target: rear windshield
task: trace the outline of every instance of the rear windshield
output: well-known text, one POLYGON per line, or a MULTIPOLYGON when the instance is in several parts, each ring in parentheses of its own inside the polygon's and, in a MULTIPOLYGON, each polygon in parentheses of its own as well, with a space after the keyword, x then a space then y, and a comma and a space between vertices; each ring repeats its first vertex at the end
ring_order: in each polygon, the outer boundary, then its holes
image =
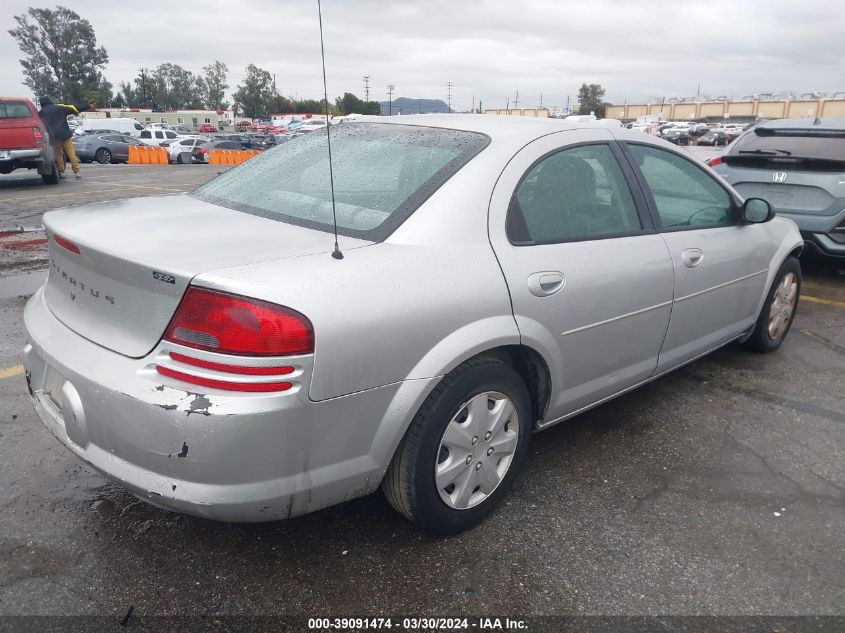
MULTIPOLYGON (((382 241, 417 209, 431 194, 488 144, 489 138, 483 134, 456 130, 376 123, 355 122, 331 127, 331 145, 338 233, 372 241, 382 241)), ((331 190, 326 130, 319 130, 290 140, 228 171, 193 191, 194 196, 215 204, 319 230, 333 231, 331 190)))
POLYGON ((737 140, 731 151, 732 155, 743 154, 776 155, 784 157, 789 156, 796 158, 811 158, 823 160, 845 161, 845 131, 808 131, 797 129, 789 129, 783 130, 760 128, 755 128, 737 140))
POLYGON ((2 101, 0 104, 0 119, 24 118, 28 118, 32 117, 32 114, 26 103, 21 101, 2 101))

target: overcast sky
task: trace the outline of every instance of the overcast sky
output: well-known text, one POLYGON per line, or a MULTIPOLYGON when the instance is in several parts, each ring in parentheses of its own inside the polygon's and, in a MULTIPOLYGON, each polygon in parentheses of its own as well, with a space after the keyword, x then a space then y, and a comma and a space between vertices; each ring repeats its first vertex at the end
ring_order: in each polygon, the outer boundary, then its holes
MULTIPOLYGON (((370 99, 385 100, 388 83, 396 85, 394 97, 447 99, 447 82, 454 82, 452 107, 465 110, 480 98, 486 108, 513 105, 518 90, 520 106, 537 106, 542 92, 544 106, 563 106, 583 82, 603 84, 610 103, 641 102, 647 98, 695 95, 700 83, 702 94, 742 96, 762 92, 845 91, 845 46, 842 42, 845 2, 826 0, 687 0, 681 2, 638 0, 451 0, 399 1, 323 0, 329 99, 348 91, 363 97, 363 75, 370 75, 370 99)), ((280 94, 317 98, 322 92, 316 0, 241 0, 192 2, 76 0, 64 3, 92 23, 99 43, 106 47, 110 61, 104 73, 113 84, 134 78, 139 68, 170 61, 195 72, 216 58, 229 65, 229 96, 251 62, 275 74, 280 94)), ((0 47, 0 95, 29 95, 18 63, 19 51, 8 30, 29 6, 56 7, 55 3, 2 0, 0 47)))

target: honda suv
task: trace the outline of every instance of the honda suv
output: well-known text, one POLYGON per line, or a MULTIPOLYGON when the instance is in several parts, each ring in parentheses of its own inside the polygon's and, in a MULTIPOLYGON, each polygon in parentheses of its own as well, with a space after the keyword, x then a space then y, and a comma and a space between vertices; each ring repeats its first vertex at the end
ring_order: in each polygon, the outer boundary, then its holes
POLYGON ((845 258, 845 118, 833 119, 785 119, 766 122, 746 132, 732 145, 726 155, 710 160, 709 164, 745 197, 758 197, 766 199, 780 215, 790 218, 797 223, 806 242, 825 255, 845 258))

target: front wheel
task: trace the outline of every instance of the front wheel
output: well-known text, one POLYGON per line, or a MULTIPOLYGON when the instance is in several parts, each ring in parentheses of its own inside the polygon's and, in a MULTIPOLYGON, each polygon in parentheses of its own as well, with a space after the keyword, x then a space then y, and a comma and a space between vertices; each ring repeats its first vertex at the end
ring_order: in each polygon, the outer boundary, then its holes
POLYGON ((112 159, 112 154, 108 149, 104 148, 99 148, 95 154, 95 158, 99 164, 107 164, 111 163, 112 159))
POLYGON ((509 490, 524 460, 532 427, 530 396, 522 378, 504 361, 495 357, 480 357, 466 362, 447 375, 428 397, 414 418, 391 463, 382 486, 390 504, 408 519, 429 532, 447 534, 460 532, 478 523, 491 513, 509 490))
POLYGON ((801 276, 801 267, 797 258, 790 256, 784 261, 775 278, 767 296, 751 337, 745 343, 748 348, 763 353, 774 351, 781 345, 792 325, 800 298, 801 276))

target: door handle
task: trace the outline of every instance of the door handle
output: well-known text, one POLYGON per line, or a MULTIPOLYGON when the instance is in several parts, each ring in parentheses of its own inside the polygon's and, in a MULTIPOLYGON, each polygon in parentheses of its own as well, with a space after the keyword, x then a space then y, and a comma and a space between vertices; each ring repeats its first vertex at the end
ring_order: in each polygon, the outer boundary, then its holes
POLYGON ((691 268, 697 267, 703 261, 704 255, 700 249, 694 248, 683 250, 682 255, 682 259, 686 267, 691 268))
POLYGON ((540 297, 544 297, 552 295, 561 290, 565 285, 565 277, 562 272, 554 271, 543 271, 537 272, 530 275, 527 280, 527 284, 530 292, 534 295, 540 297))

